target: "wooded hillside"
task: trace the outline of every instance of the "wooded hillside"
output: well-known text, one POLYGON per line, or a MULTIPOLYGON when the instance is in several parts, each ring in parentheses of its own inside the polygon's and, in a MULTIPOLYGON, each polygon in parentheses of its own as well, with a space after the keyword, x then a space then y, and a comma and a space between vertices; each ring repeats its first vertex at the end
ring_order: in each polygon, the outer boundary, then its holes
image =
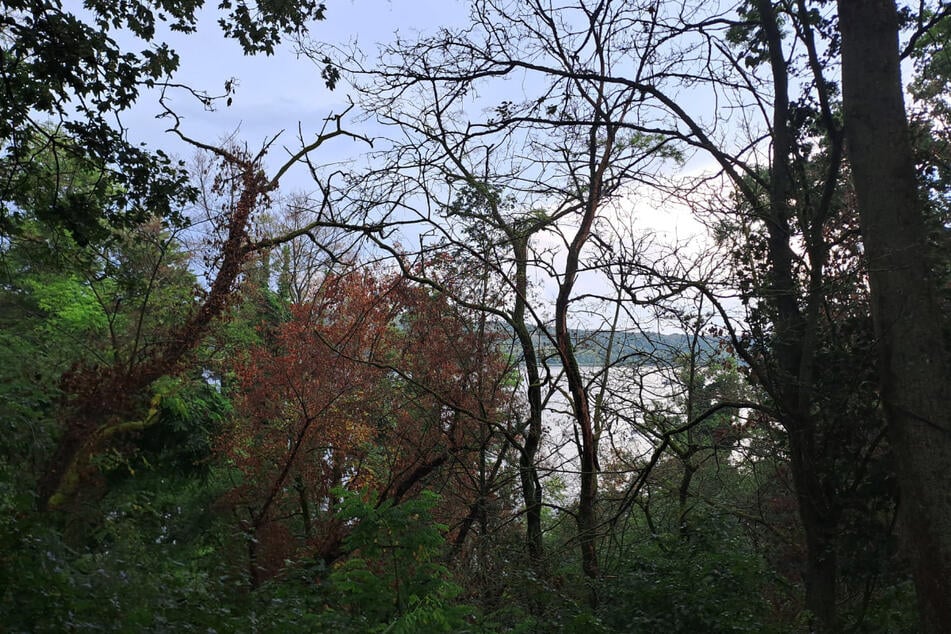
POLYGON ((375 46, 322 41, 316 27, 356 11, 370 25, 374 3, 133 1, 0 0, 0 632, 943 632, 951 625, 951 292, 951 6, 941 1, 846 0, 626 1, 470 0, 463 25, 426 24, 375 46), (204 41, 209 24, 246 56, 263 56, 276 75, 291 52, 313 62, 313 76, 293 80, 349 104, 306 121, 277 121, 265 141, 224 127, 209 137, 202 127, 248 96, 268 102, 252 82, 225 77, 214 88, 192 83, 174 43, 204 41), (126 124, 144 106, 158 112, 168 131, 154 144, 126 124))

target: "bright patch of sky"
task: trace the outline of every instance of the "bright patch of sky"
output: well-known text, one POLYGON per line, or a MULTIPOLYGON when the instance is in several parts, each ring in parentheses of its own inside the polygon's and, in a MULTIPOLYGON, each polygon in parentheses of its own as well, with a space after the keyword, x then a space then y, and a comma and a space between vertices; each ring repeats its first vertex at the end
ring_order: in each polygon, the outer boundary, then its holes
MULTIPOLYGON (((295 148, 299 129, 309 141, 319 131, 326 116, 340 113, 348 106, 348 85, 342 84, 333 91, 328 90, 320 76, 320 68, 289 42, 281 44, 273 56, 244 56, 237 42, 223 37, 217 24, 216 1, 202 11, 197 33, 187 35, 161 31, 157 38, 168 42, 180 55, 181 66, 173 81, 216 96, 223 93, 225 82, 235 78, 237 86, 230 107, 219 101, 214 111, 207 110, 195 99, 182 90, 170 89, 166 95, 167 102, 182 118, 181 130, 194 139, 209 143, 216 143, 231 135, 254 151, 283 130, 276 147, 295 148)), ((391 41, 397 32, 406 37, 433 32, 440 27, 464 24, 468 14, 467 3, 459 0, 330 0, 325 21, 311 24, 310 35, 314 40, 333 45, 356 44, 371 57, 378 45, 391 41)), ((146 142, 188 160, 194 151, 168 132, 169 119, 155 119, 162 110, 158 103, 159 91, 144 94, 137 107, 122 117, 133 140, 146 142)), ((364 149, 354 142, 341 139, 321 149, 315 160, 319 162, 336 162, 352 157, 364 149)), ((291 174, 287 186, 291 190, 313 188, 305 172, 291 174)), ((141 49, 143 43, 119 37, 120 42, 141 49)), ((283 154, 275 151, 271 163, 276 166, 283 154)), ((362 133, 351 124, 349 128, 362 133)))
MULTIPOLYGON (((166 94, 167 102, 181 118, 181 130, 190 137, 214 145, 230 137, 255 151, 282 131, 267 160, 272 173, 287 155, 279 148, 299 149, 298 133, 308 140, 315 138, 327 116, 345 111, 353 89, 344 82, 334 91, 326 89, 318 66, 290 42, 281 45, 273 56, 244 56, 237 42, 224 39, 217 24, 216 1, 202 12, 197 33, 185 35, 166 31, 157 35, 180 54, 181 66, 173 81, 213 95, 222 94, 226 82, 234 80, 237 86, 229 107, 220 100, 212 112, 182 89, 170 89, 166 94)), ((329 0, 326 20, 311 25, 310 39, 332 45, 359 48, 371 66, 380 46, 393 41, 397 34, 406 41, 430 34, 444 27, 462 27, 468 24, 469 10, 466 0, 329 0)), ((675 246, 687 252, 702 253, 708 246, 703 227, 683 204, 651 201, 650 196, 634 191, 603 212, 617 224, 629 226, 636 233, 652 232, 657 248, 668 251, 675 246)), ((122 117, 131 139, 161 148, 187 161, 191 159, 195 151, 166 131, 172 121, 155 117, 161 112, 158 90, 144 94, 138 105, 122 117)), ((317 150, 312 159, 319 165, 358 159, 368 148, 364 144, 348 139, 336 139, 317 150)), ((516 77, 480 95, 481 107, 509 98, 518 99, 517 93, 531 94, 532 87, 516 77)), ((608 296, 612 293, 604 277, 595 272, 583 274, 579 280, 581 292, 608 296)), ((281 187, 284 193, 316 189, 305 168, 290 172, 281 187)), ((371 136, 381 133, 371 120, 354 113, 346 123, 347 130, 371 136)), ((545 299, 554 299, 554 282, 536 275, 535 284, 545 299)), ((705 157, 696 157, 684 167, 695 174, 714 167, 705 157)), ((120 34, 116 36, 130 50, 143 49, 144 43, 120 34)), ((702 108, 703 96, 683 96, 702 108)), ((563 254, 554 256, 555 270, 561 270, 563 254)))

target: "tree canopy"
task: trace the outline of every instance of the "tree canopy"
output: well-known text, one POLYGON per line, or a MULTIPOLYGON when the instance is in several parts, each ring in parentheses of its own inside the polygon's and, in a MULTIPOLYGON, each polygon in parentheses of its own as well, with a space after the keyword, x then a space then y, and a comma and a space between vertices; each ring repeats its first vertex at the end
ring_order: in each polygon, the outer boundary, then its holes
POLYGON ((942 632, 950 620, 951 512, 944 480, 951 465, 949 287, 949 6, 943 2, 748 0, 729 2, 471 0, 465 24, 397 35, 375 48, 314 41, 313 23, 361 8, 306 2, 174 0, 66 3, 55 0, 0 1, 0 619, 6 631, 425 632, 942 632), (289 45, 314 62, 312 82, 346 92, 348 105, 307 122, 273 121, 274 133, 255 146, 237 130, 200 138, 163 95, 176 89, 211 111, 234 93, 181 82, 171 35, 191 37, 212 17, 221 34, 277 71, 289 45), (174 139, 195 156, 187 163, 131 138, 124 116, 154 97, 174 139), (295 144, 277 148, 280 130, 298 125, 295 144), (300 192, 288 187, 291 170, 310 179, 300 192))

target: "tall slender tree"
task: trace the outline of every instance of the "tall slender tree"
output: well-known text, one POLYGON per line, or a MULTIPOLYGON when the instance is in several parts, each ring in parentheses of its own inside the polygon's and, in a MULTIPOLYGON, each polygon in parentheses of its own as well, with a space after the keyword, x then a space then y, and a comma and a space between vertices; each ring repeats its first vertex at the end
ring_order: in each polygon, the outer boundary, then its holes
POLYGON ((905 540, 913 559, 923 632, 944 632, 951 620, 951 498, 948 494, 947 475, 951 470, 951 352, 947 316, 942 312, 935 277, 929 263, 926 223, 904 103, 899 50, 899 16, 894 0, 839 1, 839 27, 842 37, 842 78, 846 136, 869 271, 872 310, 880 359, 881 394, 897 459, 905 540))

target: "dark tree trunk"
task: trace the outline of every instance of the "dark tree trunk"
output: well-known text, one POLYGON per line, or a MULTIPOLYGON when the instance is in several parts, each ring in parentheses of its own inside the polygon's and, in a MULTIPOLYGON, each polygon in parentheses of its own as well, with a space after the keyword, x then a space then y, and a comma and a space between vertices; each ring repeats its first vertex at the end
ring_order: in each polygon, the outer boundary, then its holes
MULTIPOLYGON (((555 304, 555 329, 557 350, 563 365, 574 417, 580 433, 579 459, 580 463, 580 487, 577 519, 583 572, 589 580, 597 579, 600 575, 597 551, 597 517, 596 510, 598 490, 598 449, 588 395, 568 329, 568 318, 570 299, 579 270, 581 251, 589 240, 598 209, 602 202, 604 174, 610 162, 617 128, 609 124, 602 127, 606 135, 602 147, 597 137, 600 122, 596 121, 589 132, 589 191, 578 229, 569 246, 563 275, 561 279, 555 304)), ((597 605, 597 595, 591 592, 591 606, 597 605)))
POLYGON ((535 568, 540 569, 544 554, 541 518, 543 493, 536 461, 542 433, 542 383, 538 367, 536 348, 526 322, 528 290, 528 236, 509 233, 516 264, 515 301, 511 322, 519 342, 525 363, 529 409, 529 417, 523 434, 524 440, 520 448, 519 471, 526 516, 526 541, 529 558, 535 568))
MULTIPOLYGON (((835 529, 829 530, 830 514, 821 483, 829 474, 822 473, 815 445, 816 429, 815 420, 808 413, 812 406, 809 380, 816 350, 806 342, 807 324, 798 303, 799 290, 794 269, 795 256, 791 244, 791 222, 794 212, 791 202, 795 189, 790 163, 795 139, 791 125, 788 67, 782 46, 782 35, 775 11, 770 0, 756 0, 761 22, 767 43, 774 87, 772 122, 773 153, 770 168, 769 206, 763 215, 768 228, 769 280, 769 300, 772 305, 774 334, 772 344, 775 361, 772 395, 785 415, 783 422, 788 436, 791 455, 790 465, 796 489, 799 514, 806 537, 807 562, 804 576, 806 607, 813 613, 813 626, 817 632, 835 632, 837 582, 834 538, 835 529)), ((821 262, 812 262, 813 267, 821 266, 821 262)))
POLYGON ((788 424, 792 472, 796 491, 798 510, 805 538, 806 558, 803 580, 805 588, 805 605, 812 614, 812 630, 819 633, 830 633, 839 632, 837 604, 838 586, 837 567, 838 509, 842 506, 838 500, 830 499, 823 484, 833 477, 824 468, 814 446, 815 423, 807 417, 788 424))
POLYGON ((679 510, 678 527, 680 537, 685 540, 689 538, 690 532, 687 516, 689 511, 690 486, 694 475, 698 468, 691 463, 691 453, 684 458, 684 471, 682 475, 678 493, 679 510))
POLYGON ((872 311, 880 355, 881 395, 898 464, 904 542, 912 558, 920 608, 921 626, 923 632, 946 632, 951 622, 951 492, 947 480, 951 469, 951 372, 944 322, 927 259, 926 231, 903 99, 899 65, 897 12, 894 0, 839 0, 839 25, 842 37, 843 96, 847 142, 868 264, 872 311))
POLYGON ((312 536, 312 517, 310 507, 309 499, 305 482, 301 476, 297 475, 295 479, 294 487, 298 495, 303 532, 306 540, 310 540, 312 536))
POLYGON ((805 575, 806 597, 806 604, 812 613, 815 622, 816 632, 836 632, 841 631, 838 625, 837 602, 837 581, 836 524, 823 514, 813 512, 808 505, 799 512, 801 516, 811 516, 803 522, 805 528, 807 549, 807 558, 805 575))

